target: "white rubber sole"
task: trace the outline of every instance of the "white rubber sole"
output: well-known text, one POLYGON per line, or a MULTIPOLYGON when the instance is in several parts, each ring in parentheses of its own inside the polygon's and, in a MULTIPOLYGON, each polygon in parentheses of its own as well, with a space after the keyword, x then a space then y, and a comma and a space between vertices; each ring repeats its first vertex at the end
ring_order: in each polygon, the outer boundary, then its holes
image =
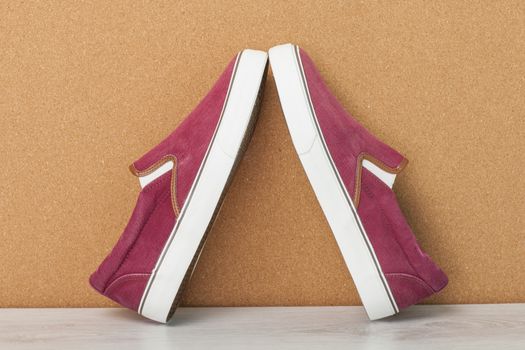
POLYGON ((370 319, 379 319, 395 314, 399 311, 371 244, 368 239, 352 201, 342 181, 324 140, 311 99, 298 49, 295 45, 286 44, 270 48, 269 57, 283 112, 295 147, 306 173, 335 237, 346 264, 351 274, 363 304, 370 319))
POLYGON ((254 109, 267 63, 267 53, 253 50, 244 50, 237 58, 220 120, 205 157, 179 216, 178 220, 169 237, 149 280, 141 300, 138 311, 142 315, 153 320, 164 323, 168 321, 170 311, 212 219, 234 166, 250 123, 255 116, 254 109))

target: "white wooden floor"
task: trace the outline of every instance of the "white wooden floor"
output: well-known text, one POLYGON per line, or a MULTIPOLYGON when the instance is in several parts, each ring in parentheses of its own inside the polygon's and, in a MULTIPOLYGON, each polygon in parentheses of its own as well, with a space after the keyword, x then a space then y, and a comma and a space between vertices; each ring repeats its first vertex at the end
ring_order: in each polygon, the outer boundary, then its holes
POLYGON ((494 350, 525 349, 525 304, 504 304, 497 305, 415 306, 388 320, 369 322, 361 307, 297 307, 275 308, 185 308, 178 310, 172 322, 168 325, 155 324, 123 309, 0 309, 0 349, 91 349, 120 349, 124 350, 143 349, 161 350, 166 349, 331 349, 422 349, 426 350, 437 349, 489 349, 494 350))

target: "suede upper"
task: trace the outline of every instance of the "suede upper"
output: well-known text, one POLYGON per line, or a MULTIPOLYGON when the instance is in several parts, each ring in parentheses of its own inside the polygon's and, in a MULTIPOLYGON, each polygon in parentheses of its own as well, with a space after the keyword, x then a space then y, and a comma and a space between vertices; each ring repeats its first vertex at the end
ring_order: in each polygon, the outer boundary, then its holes
POLYGON ((113 249, 90 278, 90 283, 96 290, 122 305, 136 311, 152 271, 176 222, 179 211, 183 206, 203 160, 217 126, 227 94, 236 59, 234 58, 207 95, 199 104, 172 133, 159 144, 135 162, 130 168, 138 177, 151 173, 167 161, 172 161, 174 165, 172 170, 160 176, 144 187, 140 193, 134 210, 127 226, 113 249))
POLYGON ((326 86, 312 61, 304 51, 300 49, 300 56, 314 110, 322 133, 332 158, 346 188, 352 197, 361 221, 399 308, 407 307, 440 290, 447 284, 447 277, 420 248, 398 205, 395 195, 389 187, 371 172, 362 167, 362 159, 369 159, 379 167, 388 172, 397 173, 402 170, 407 161, 401 154, 377 139, 347 113, 326 86))
POLYGON ((376 159, 381 167, 397 172, 401 170, 407 161, 402 155, 376 138, 347 113, 325 84, 309 56, 301 48, 300 55, 312 102, 323 134, 332 157, 344 183, 353 199, 357 202, 355 196, 357 172, 361 166, 360 161, 364 155, 370 155, 376 159))
POLYGON ((363 169, 362 188, 361 200, 358 209, 358 213, 366 232, 375 251, 383 271, 399 308, 404 308, 420 301, 444 288, 448 281, 446 275, 430 259, 428 255, 421 250, 397 203, 395 196, 391 189, 387 186, 367 169, 363 169))
POLYGON ((176 190, 176 202, 179 208, 182 208, 189 191, 206 152, 217 125, 224 104, 235 63, 235 57, 231 61, 214 86, 200 103, 172 133, 156 146, 132 164, 132 169, 137 174, 148 172, 152 167, 156 167, 167 156, 173 156, 177 159, 174 167, 177 173, 176 190))

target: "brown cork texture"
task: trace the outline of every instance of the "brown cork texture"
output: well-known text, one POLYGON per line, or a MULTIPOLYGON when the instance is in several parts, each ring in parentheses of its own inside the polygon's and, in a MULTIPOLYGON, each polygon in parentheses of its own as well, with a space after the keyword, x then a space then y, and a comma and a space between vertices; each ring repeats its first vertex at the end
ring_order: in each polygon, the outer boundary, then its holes
MULTIPOLYGON (((275 45, 293 41, 308 51, 335 95, 364 126, 410 159, 410 164, 399 176, 394 190, 421 245, 449 275, 450 285, 429 303, 525 302, 525 176, 525 6, 523 1, 465 2, 369 2, 323 1, 285 2, 269 0, 243 2, 104 1, 94 2, 1 2, 0 7, 0 293, 1 307, 114 306, 88 286, 87 279, 117 240, 132 211, 139 188, 137 179, 128 172, 128 165, 167 135, 205 94, 233 56, 244 47, 266 50, 275 45)), ((279 105, 274 81, 270 70, 256 130, 231 185, 182 301, 187 305, 359 305, 359 299, 330 230, 295 153, 279 105)))

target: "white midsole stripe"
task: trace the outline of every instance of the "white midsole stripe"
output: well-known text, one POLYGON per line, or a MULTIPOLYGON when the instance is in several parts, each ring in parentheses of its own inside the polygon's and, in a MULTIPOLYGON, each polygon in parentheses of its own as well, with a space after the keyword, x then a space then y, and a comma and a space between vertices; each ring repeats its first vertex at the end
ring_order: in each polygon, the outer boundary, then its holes
POLYGON ((175 227, 162 254, 163 258, 157 264, 141 302, 139 309, 142 315, 159 322, 166 322, 169 311, 211 220, 231 172, 241 145, 248 127, 265 69, 267 58, 266 52, 250 50, 244 50, 236 64, 236 72, 230 87, 229 95, 225 104, 221 120, 212 143, 208 151, 205 163, 201 166, 199 180, 192 186, 191 195, 181 212, 181 218, 175 227))
POLYGON ((323 136, 316 128, 316 122, 315 111, 311 111, 309 104, 309 93, 302 80, 302 66, 297 62, 293 45, 288 44, 274 47, 269 52, 271 66, 273 71, 282 107, 293 142, 304 168, 335 237, 346 264, 351 274, 370 319, 382 318, 397 313, 397 306, 392 302, 393 298, 384 277, 372 247, 365 234, 362 234, 362 226, 356 211, 345 188, 341 183, 338 173, 333 169, 333 162, 329 153, 325 151, 323 136))

